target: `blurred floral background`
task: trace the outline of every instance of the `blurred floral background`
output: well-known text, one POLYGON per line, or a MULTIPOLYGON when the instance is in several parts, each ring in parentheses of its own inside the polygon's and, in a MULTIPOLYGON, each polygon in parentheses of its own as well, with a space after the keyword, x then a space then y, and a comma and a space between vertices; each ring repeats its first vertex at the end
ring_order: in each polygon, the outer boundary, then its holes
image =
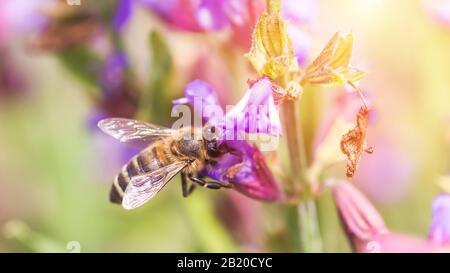
MULTIPOLYGON (((182 97, 184 86, 198 78, 213 86, 223 104, 235 104, 247 90, 247 80, 256 77, 244 55, 250 50, 252 30, 265 6, 265 1, 240 0, 220 1, 166 1, 138 0, 104 1, 82 0, 78 6, 75 1, 0 0, 0 252, 70 252, 75 241, 83 252, 228 252, 251 251, 299 251, 296 240, 292 238, 283 204, 260 202, 233 191, 196 190, 189 198, 182 198, 178 176, 155 198, 140 209, 128 211, 110 203, 108 197, 113 178, 122 165, 138 151, 101 133, 95 125, 102 118, 112 116, 135 118, 170 127, 172 100, 182 97)), ((364 194, 364 200, 356 208, 375 207, 391 231, 426 244, 432 241, 441 247, 450 241, 450 205, 445 190, 450 188, 447 176, 450 168, 450 1, 386 0, 284 0, 283 17, 289 21, 289 32, 300 67, 304 67, 316 57, 336 31, 351 32, 354 38, 352 64, 371 72, 358 84, 372 107, 366 141, 375 149, 372 155, 363 155, 350 189, 325 189, 316 199, 321 245, 318 250, 326 252, 349 252, 357 244, 350 220, 346 219, 345 209, 352 206, 339 204, 341 194, 364 194)), ((303 93, 300 104, 303 133, 309 156, 315 153, 322 126, 338 114, 348 115, 353 123, 358 108, 352 107, 351 87, 341 86, 333 88, 310 88, 303 93)), ((276 177, 283 176, 275 162, 286 156, 286 148, 280 148, 277 156, 266 154, 267 163, 276 177)), ((338 180, 345 179, 345 164, 336 164, 323 174, 338 180)))

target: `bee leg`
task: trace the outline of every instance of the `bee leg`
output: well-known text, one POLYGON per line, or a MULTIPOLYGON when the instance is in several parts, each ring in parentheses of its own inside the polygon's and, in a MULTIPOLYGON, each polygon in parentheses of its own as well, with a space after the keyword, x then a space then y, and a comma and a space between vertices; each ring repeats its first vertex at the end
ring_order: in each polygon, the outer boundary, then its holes
POLYGON ((188 178, 193 182, 198 184, 203 187, 206 187, 212 189, 219 189, 223 187, 230 187, 217 181, 206 181, 203 179, 198 177, 194 177, 192 176, 188 178))
POLYGON ((204 176, 201 176, 197 178, 204 180, 202 181, 204 181, 208 183, 213 183, 218 184, 223 188, 232 188, 233 186, 232 184, 228 182, 224 182, 217 180, 213 179, 215 180, 205 181, 204 176))
POLYGON ((191 184, 188 188, 188 182, 186 174, 182 173, 181 174, 181 179, 182 191, 183 197, 187 197, 192 193, 195 188, 195 184, 191 184))
POLYGON ((188 190, 188 196, 191 194, 196 187, 196 185, 195 184, 191 184, 188 190))

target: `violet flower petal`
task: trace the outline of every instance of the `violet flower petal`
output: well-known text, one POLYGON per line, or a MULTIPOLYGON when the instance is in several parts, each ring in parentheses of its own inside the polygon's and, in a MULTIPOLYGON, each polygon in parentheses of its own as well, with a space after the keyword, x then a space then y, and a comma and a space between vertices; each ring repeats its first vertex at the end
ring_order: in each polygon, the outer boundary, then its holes
POLYGON ((438 244, 450 244, 450 194, 446 193, 442 193, 433 200, 432 209, 433 216, 432 221, 429 232, 429 239, 434 242, 438 244))
POLYGON ((243 98, 225 115, 229 125, 234 123, 229 121, 234 121, 235 128, 239 131, 242 131, 248 133, 260 133, 274 135, 280 135, 282 131, 278 112, 276 108, 272 94, 273 84, 268 78, 261 78, 250 87, 243 98))
POLYGON ((100 77, 100 84, 105 96, 111 95, 117 91, 119 86, 123 83, 124 77, 124 71, 128 65, 128 61, 126 55, 120 52, 116 52, 118 53, 111 54, 106 60, 103 66, 100 77))
POLYGON ((132 12, 132 0, 119 0, 113 19, 113 26, 116 31, 122 31, 125 26, 129 20, 131 16, 132 12))
POLYGON ((185 98, 178 99, 173 101, 173 105, 178 105, 187 103, 193 107, 195 112, 201 116, 204 122, 209 122, 213 124, 219 124, 221 121, 221 117, 223 117, 223 111, 219 103, 217 94, 213 88, 208 84, 200 80, 195 80, 187 85, 184 90, 185 98), (217 114, 207 111, 206 107, 217 107, 214 109, 217 114))
POLYGON ((230 147, 235 149, 240 154, 226 154, 219 160, 215 166, 208 166, 201 173, 216 180, 228 182, 234 185, 235 189, 252 198, 267 201, 276 201, 281 197, 281 193, 277 183, 266 163, 264 157, 257 147, 243 140, 237 140, 233 141, 227 140, 224 142, 230 147))

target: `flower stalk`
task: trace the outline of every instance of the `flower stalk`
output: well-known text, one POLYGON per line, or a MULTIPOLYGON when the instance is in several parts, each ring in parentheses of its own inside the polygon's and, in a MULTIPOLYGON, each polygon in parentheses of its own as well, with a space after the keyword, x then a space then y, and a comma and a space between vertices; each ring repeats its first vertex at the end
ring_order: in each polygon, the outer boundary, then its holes
MULTIPOLYGON (((307 167, 306 153, 300 120, 299 105, 297 101, 298 96, 286 96, 286 98, 281 104, 282 127, 284 128, 287 142, 289 157, 289 175, 284 182, 284 187, 286 194, 289 207, 285 209, 292 213, 286 213, 286 222, 287 228, 290 238, 299 238, 295 242, 299 244, 298 246, 293 246, 293 250, 299 250, 303 252, 321 252, 321 239, 316 209, 316 201, 311 197, 310 181, 308 181, 306 173, 307 167)), ((290 72, 299 68, 295 66, 290 66, 287 73, 280 73, 275 79, 277 83, 285 90, 289 90, 289 84, 292 80, 290 72)), ((275 14, 281 12, 281 0, 267 0, 266 3, 268 14, 275 14)), ((284 42, 287 47, 287 52, 290 53, 290 41, 288 36, 284 42)), ((268 30, 272 29, 269 25, 268 30)))
POLYGON ((306 172, 307 168, 303 136, 300 125, 299 111, 298 106, 295 100, 286 100, 281 106, 283 127, 285 131, 289 153, 289 168, 290 172, 285 185, 287 196, 289 201, 294 201, 296 213, 287 215, 296 219, 287 219, 287 223, 297 222, 299 237, 300 251, 305 252, 320 252, 322 243, 320 234, 316 208, 316 202, 311 196, 310 181, 307 180, 306 172))
POLYGON ((306 165, 306 159, 302 153, 303 149, 303 140, 301 136, 301 132, 299 126, 299 114, 296 108, 296 104, 294 100, 287 100, 281 105, 282 123, 282 127, 284 128, 288 147, 290 166, 289 165, 290 175, 285 184, 285 190, 287 194, 287 199, 293 201, 298 198, 298 194, 300 191, 299 184, 295 181, 303 176, 302 170, 306 165))

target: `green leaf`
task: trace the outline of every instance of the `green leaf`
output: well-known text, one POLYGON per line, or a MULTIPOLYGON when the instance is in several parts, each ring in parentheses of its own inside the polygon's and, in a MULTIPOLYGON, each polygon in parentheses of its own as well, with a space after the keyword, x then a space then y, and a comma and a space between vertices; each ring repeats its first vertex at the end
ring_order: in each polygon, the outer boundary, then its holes
POLYGON ((150 35, 150 49, 152 57, 152 63, 150 67, 149 84, 149 91, 144 96, 144 106, 146 105, 151 108, 149 110, 152 122, 156 122, 166 124, 170 121, 170 113, 172 102, 171 90, 173 89, 172 79, 173 81, 173 62, 170 50, 163 36, 158 31, 152 31, 150 35))
POLYGON ((75 76, 84 82, 85 84, 95 86, 97 85, 97 74, 96 72, 100 66, 99 59, 91 52, 87 49, 83 47, 78 47, 74 48, 70 48, 62 50, 58 55, 59 59, 65 68, 75 76))

